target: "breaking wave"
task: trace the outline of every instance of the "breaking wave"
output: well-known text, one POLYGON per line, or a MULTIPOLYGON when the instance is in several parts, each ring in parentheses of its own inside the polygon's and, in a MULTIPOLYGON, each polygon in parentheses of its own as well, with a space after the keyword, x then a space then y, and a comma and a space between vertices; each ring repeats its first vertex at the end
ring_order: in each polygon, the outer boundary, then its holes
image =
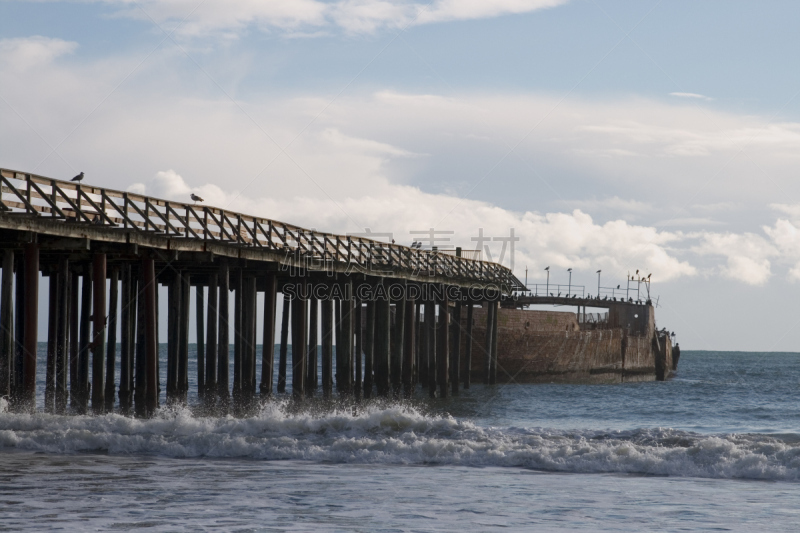
POLYGON ((627 431, 555 430, 542 428, 484 427, 445 415, 430 415, 411 405, 365 406, 354 413, 352 409, 294 412, 283 402, 265 406, 256 416, 246 418, 193 416, 189 410, 162 410, 154 419, 142 420, 112 414, 98 417, 14 414, 0 411, 0 447, 59 454, 84 452, 179 457, 249 458, 263 460, 299 460, 342 463, 421 464, 516 467, 572 473, 627 473, 631 474, 800 481, 800 439, 790 435, 733 434, 707 435, 669 429, 643 429, 627 431))

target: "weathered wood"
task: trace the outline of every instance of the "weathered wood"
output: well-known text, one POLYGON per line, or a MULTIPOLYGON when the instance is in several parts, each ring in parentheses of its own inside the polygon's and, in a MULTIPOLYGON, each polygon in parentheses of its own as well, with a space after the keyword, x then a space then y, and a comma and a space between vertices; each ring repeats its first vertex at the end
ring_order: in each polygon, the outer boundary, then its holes
POLYGON ((414 324, 414 333, 415 337, 414 342, 414 364, 412 374, 412 388, 416 388, 417 384, 421 381, 420 372, 422 368, 422 341, 424 337, 424 329, 420 323, 421 315, 421 309, 422 305, 420 301, 415 301, 414 308, 415 311, 413 320, 414 324))
POLYGON ((73 409, 77 410, 78 406, 78 393, 80 380, 79 375, 80 347, 80 276, 75 272, 70 272, 69 317, 69 389, 70 403, 73 409))
MULTIPOLYGON (((342 352, 341 356, 342 366, 340 374, 341 378, 341 386, 337 385, 338 393, 347 395, 352 394, 353 384, 353 299, 348 296, 352 294, 352 281, 348 281, 344 283, 345 289, 344 288, 345 299, 342 300, 341 305, 342 318, 341 319, 341 344, 342 352)), ((337 351, 338 353, 340 341, 337 338, 337 351)))
POLYGON ((229 383, 229 292, 230 287, 229 278, 229 267, 226 261, 222 261, 218 275, 219 292, 218 309, 218 333, 219 339, 218 360, 217 383, 217 396, 219 408, 227 409, 230 400, 229 383))
POLYGON ((50 413, 55 413, 55 391, 56 353, 58 314, 57 296, 58 294, 58 279, 56 274, 52 273, 49 278, 48 303, 48 330, 47 335, 46 368, 44 399, 44 411, 50 413))
POLYGON ((93 298, 92 316, 93 332, 91 348, 92 358, 92 386, 91 391, 92 409, 95 414, 103 413, 105 408, 105 374, 106 308, 106 255, 102 253, 94 253, 92 262, 93 298))
POLYGON ((142 260, 144 302, 145 342, 146 375, 145 392, 145 416, 152 416, 158 407, 158 384, 159 380, 158 371, 157 304, 157 285, 154 262, 153 258, 146 258, 142 260))
POLYGON ((494 307, 491 301, 486 303, 487 309, 486 318, 485 341, 485 357, 484 380, 484 384, 489 384, 491 379, 492 356, 491 358, 492 350, 492 345, 493 329, 494 321, 493 319, 494 307))
POLYGON ((198 395, 201 399, 204 397, 205 379, 205 334, 204 330, 205 322, 205 287, 197 284, 195 294, 196 345, 197 369, 197 379, 198 395))
POLYGON ((295 400, 300 400, 304 396, 305 374, 306 347, 307 339, 306 332, 307 300, 298 297, 293 299, 291 303, 292 327, 292 395, 295 400))
POLYGON ((37 243, 28 243, 24 249, 25 275, 25 298, 24 329, 23 387, 22 402, 21 407, 26 410, 35 410, 35 397, 38 325, 38 299, 39 277, 39 248, 37 243))
POLYGON ((390 302, 387 294, 386 298, 376 298, 374 345, 374 359, 373 363, 374 367, 376 390, 378 396, 386 396, 390 393, 389 373, 391 350, 391 325, 390 302))
POLYGON ((147 415, 147 320, 146 315, 147 311, 144 263, 138 269, 136 277, 137 281, 136 286, 137 298, 136 343, 134 367, 134 410, 137 417, 143 417, 147 415))
POLYGON ((277 287, 277 277, 273 274, 268 274, 266 278, 265 288, 263 326, 262 357, 262 372, 260 386, 260 392, 262 396, 269 396, 273 393, 275 329, 276 319, 277 287))
POLYGON ((208 296, 206 354, 206 359, 205 386, 203 396, 205 402, 207 406, 214 406, 217 392, 218 322, 218 286, 216 273, 209 274, 208 296))
POLYGON ((21 402, 23 390, 23 369, 25 333, 25 305, 26 301, 25 292, 25 263, 24 254, 19 254, 16 258, 15 272, 16 276, 15 283, 15 324, 14 322, 15 334, 14 357, 12 363, 12 407, 17 408, 21 402))
POLYGON ((404 334, 403 347, 403 359, 402 378, 404 397, 411 398, 413 394, 413 379, 416 354, 416 346, 415 337, 416 323, 415 323, 417 307, 414 300, 407 300, 405 306, 404 334))
POLYGON ((457 301, 452 311, 451 323, 449 328, 450 350, 450 377, 451 391, 454 395, 459 393, 460 375, 460 351, 461 329, 461 302, 457 301))
POLYGON ((363 350, 363 321, 362 323, 363 307, 361 301, 356 300, 354 310, 354 359, 353 357, 355 374, 353 385, 353 393, 358 398, 362 396, 363 382, 362 372, 363 350))
POLYGON ((290 316, 290 310, 292 303, 292 299, 284 292, 282 313, 278 371, 277 392, 284 393, 286 389, 286 378, 288 350, 288 339, 290 316))
POLYGON ((120 373, 119 392, 120 412, 125 415, 129 414, 131 409, 131 399, 133 371, 133 362, 136 310, 136 293, 134 288, 135 280, 132 275, 131 263, 125 263, 121 269, 120 326, 120 373))
POLYGON ((497 301, 492 302, 493 306, 492 321, 493 321, 492 328, 491 360, 490 384, 496 384, 497 380, 498 362, 497 350, 498 328, 498 314, 499 302, 497 301))
POLYGON ((366 320, 364 336, 364 376, 362 393, 364 398, 367 399, 372 397, 374 382, 374 344, 375 322, 375 302, 371 300, 367 302, 366 311, 366 320))
POLYGON ((108 337, 106 353, 105 369, 106 375, 105 374, 104 408, 106 412, 112 412, 115 402, 115 377, 117 342, 117 327, 119 288, 119 267, 112 267, 110 271, 108 322, 108 337))
POLYGON ((437 341, 435 303, 432 299, 425 303, 426 343, 427 375, 427 384, 430 397, 435 398, 437 382, 436 378, 437 374, 437 341))
POLYGON ((396 301, 395 305, 394 324, 390 335, 391 339, 390 378, 391 390, 394 397, 399 397, 401 392, 402 384, 402 366, 404 354, 403 344, 405 332, 405 309, 406 301, 404 298, 396 301))
POLYGON ((311 396, 316 389, 318 384, 318 331, 319 303, 316 298, 309 298, 308 342, 306 371, 306 393, 311 396))
POLYGON ((337 297, 334 301, 334 319, 335 341, 335 357, 336 365, 335 374, 336 388, 339 393, 344 389, 343 372, 344 365, 343 356, 345 352, 341 321, 342 313, 342 300, 337 297))
POLYGON ((168 405, 175 403, 178 399, 178 393, 179 373, 178 369, 181 307, 182 299, 180 296, 181 290, 181 284, 180 273, 178 272, 168 285, 168 304, 167 357, 166 400, 168 405))
POLYGON ((189 349, 189 336, 191 293, 191 280, 188 272, 184 271, 180 275, 181 283, 180 298, 181 296, 179 330, 180 334, 178 342, 179 357, 178 362, 178 393, 179 401, 184 405, 188 403, 188 371, 189 349))
POLYGON ((257 292, 256 277, 246 277, 243 283, 244 292, 243 297, 243 302, 242 317, 244 329, 242 359, 242 389, 243 401, 245 406, 250 406, 254 399, 255 393, 255 371, 256 349, 255 337, 256 331, 256 299, 257 292))
POLYGON ((322 383, 323 395, 326 398, 330 398, 332 393, 333 383, 333 374, 332 370, 333 364, 333 301, 327 298, 321 301, 321 333, 322 337, 321 342, 322 374, 321 379, 322 383))
POLYGON ((473 342, 472 332, 473 324, 473 311, 474 307, 471 301, 467 303, 467 312, 465 338, 464 368, 463 375, 464 388, 469 390, 471 382, 472 352, 473 342))
POLYGON ((439 325, 437 335, 439 342, 437 353, 438 366, 437 371, 439 393, 441 398, 447 398, 449 394, 450 376, 449 366, 450 358, 450 345, 449 341, 450 317, 450 311, 448 299, 446 297, 440 302, 439 309, 439 325))
POLYGON ((235 271, 234 280, 234 352, 233 383, 232 397, 236 407, 241 406, 242 396, 242 383, 243 349, 245 333, 243 330, 242 312, 243 308, 243 276, 242 271, 240 268, 235 271))
POLYGON ((70 281, 69 262, 66 256, 59 257, 57 276, 58 280, 57 306, 58 310, 58 322, 56 326, 56 358, 55 381, 55 412, 63 415, 66 411, 68 393, 67 384, 68 348, 67 344, 69 325, 69 295, 70 281))
POLYGON ((13 327, 14 319, 13 285, 14 267, 14 250, 7 249, 3 253, 2 276, 2 288, 0 292, 0 397, 8 398, 11 394, 11 388, 14 351, 14 331, 13 327))

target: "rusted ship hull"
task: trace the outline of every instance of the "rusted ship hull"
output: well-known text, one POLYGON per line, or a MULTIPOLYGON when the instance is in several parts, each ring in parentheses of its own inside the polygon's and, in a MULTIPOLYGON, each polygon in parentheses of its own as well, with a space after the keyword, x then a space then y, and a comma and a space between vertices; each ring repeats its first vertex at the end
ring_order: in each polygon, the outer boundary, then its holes
MULTIPOLYGON (((609 309, 608 320, 600 324, 579 324, 577 313, 515 309, 500 309, 498 316, 497 352, 498 356, 497 383, 611 383, 664 380, 674 371, 673 352, 670 336, 655 329, 653 307, 649 305, 633 306, 627 305, 609 309)), ((475 308, 473 315, 473 338, 471 364, 471 377, 474 382, 483 382, 487 374, 487 353, 485 348, 486 320, 486 308, 475 308)))

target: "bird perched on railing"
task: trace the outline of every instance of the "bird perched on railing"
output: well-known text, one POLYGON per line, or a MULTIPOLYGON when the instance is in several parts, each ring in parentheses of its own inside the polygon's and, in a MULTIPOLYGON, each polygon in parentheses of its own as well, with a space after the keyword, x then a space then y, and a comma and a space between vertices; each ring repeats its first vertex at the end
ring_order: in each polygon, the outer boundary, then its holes
POLYGON ((200 202, 204 202, 204 199, 197 195, 193 193, 191 193, 190 197, 192 201, 196 202, 194 203, 200 202))
POLYGON ((80 173, 71 179, 70 181, 77 182, 81 182, 84 178, 84 172, 80 172, 80 173))

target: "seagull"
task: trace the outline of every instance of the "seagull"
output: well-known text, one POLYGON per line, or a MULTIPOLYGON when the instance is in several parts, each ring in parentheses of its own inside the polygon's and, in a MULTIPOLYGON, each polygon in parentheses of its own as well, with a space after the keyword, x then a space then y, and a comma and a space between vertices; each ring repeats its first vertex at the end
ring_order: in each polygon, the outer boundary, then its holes
POLYGON ((190 196, 191 200, 195 202, 195 203, 200 202, 204 202, 204 199, 197 195, 193 193, 190 196))
POLYGON ((80 172, 80 173, 71 179, 71 181, 76 182, 81 182, 84 178, 84 172, 80 172))
POLYGON ((558 294, 559 298, 561 296, 561 292, 559 292, 558 294))
POLYGON ((616 285, 618 286, 615 288, 620 289, 620 285, 616 285))
POLYGON ((550 296, 553 297, 554 296, 553 293, 550 293, 550 296))

